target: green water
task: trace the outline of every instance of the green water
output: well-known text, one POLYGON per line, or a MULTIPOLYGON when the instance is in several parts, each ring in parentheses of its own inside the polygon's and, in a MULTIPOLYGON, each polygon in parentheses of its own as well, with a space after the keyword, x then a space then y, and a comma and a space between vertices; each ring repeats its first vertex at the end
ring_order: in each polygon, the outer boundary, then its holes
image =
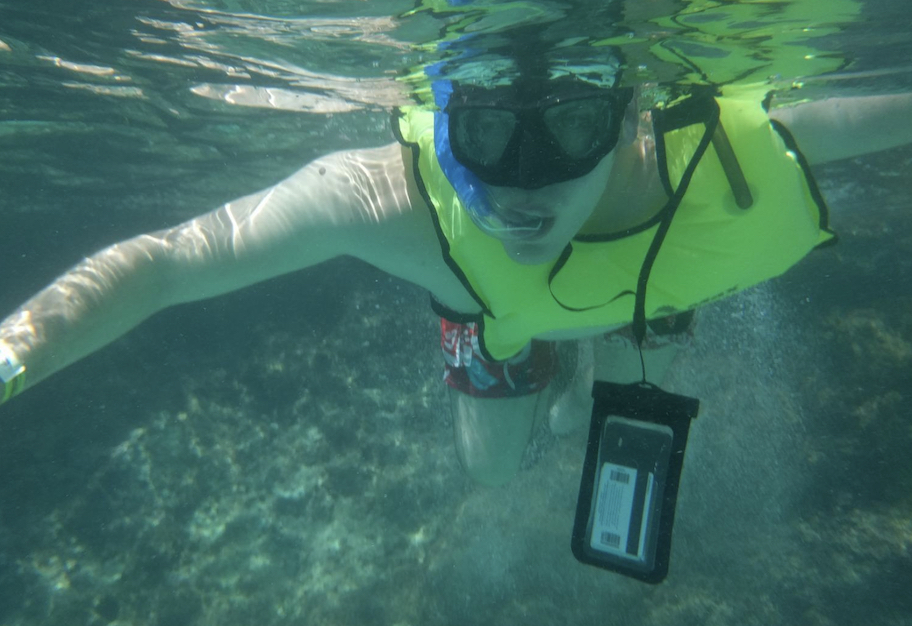
MULTIPOLYGON (((905 148, 817 168, 842 243, 812 256, 784 277, 704 311, 695 346, 679 361, 668 386, 704 402, 688 448, 669 580, 651 588, 577 563, 568 550, 585 433, 559 438, 539 433, 535 453, 515 482, 498 491, 474 488, 458 468, 441 374, 437 323, 421 290, 345 258, 221 298, 163 312, 114 345, 63 371, 0 410, 0 624, 389 624, 771 625, 912 624, 912 467, 909 462, 912 349, 909 179, 912 151, 905 148)), ((822 78, 781 70, 767 56, 769 36, 745 43, 744 33, 763 24, 732 22, 729 38, 711 39, 697 22, 661 20, 696 4, 643 2, 616 27, 605 21, 618 10, 601 2, 526 2, 484 17, 453 10, 417 10, 413 2, 178 2, 113 0, 105 3, 0 2, 0 309, 4 314, 84 255, 127 236, 170 225, 275 182, 326 151, 387 144, 389 109, 413 98, 404 76, 420 65, 449 58, 429 44, 470 31, 493 43, 521 18, 550 26, 558 37, 628 37, 644 72, 684 79, 692 73, 651 57, 641 39, 680 51, 699 42, 701 62, 737 39, 776 84, 805 83, 797 98, 910 90, 909 8, 899 0, 863 3, 851 22, 827 13, 814 43, 839 70, 822 78)), ((773 24, 787 4, 763 3, 759 16, 773 24)))

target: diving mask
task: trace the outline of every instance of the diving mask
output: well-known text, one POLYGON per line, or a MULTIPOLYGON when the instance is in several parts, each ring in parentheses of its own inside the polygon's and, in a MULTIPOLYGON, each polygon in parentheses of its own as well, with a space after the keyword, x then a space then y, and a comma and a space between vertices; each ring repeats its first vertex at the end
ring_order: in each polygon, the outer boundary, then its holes
POLYGON ((533 189, 581 177, 591 171, 617 144, 625 110, 632 96, 631 89, 606 89, 570 78, 547 81, 524 82, 490 89, 455 85, 445 110, 448 118, 448 136, 453 157, 482 182, 489 185, 533 189))

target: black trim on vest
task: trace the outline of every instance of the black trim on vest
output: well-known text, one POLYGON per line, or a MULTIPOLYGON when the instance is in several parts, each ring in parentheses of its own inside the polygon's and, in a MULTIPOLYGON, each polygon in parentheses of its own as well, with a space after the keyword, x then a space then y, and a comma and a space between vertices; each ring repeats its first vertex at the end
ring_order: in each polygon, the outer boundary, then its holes
POLYGON ((442 230, 437 212, 425 185, 419 169, 420 155, 420 147, 417 142, 409 142, 402 136, 399 126, 399 121, 402 116, 401 110, 397 108, 392 112, 391 121, 394 136, 400 144, 409 148, 412 153, 412 159, 413 177, 420 193, 428 208, 441 249, 441 253, 445 263, 480 307, 482 311, 476 314, 458 314, 471 321, 480 322, 484 314, 495 317, 483 300, 471 285, 466 276, 457 263, 450 254, 450 244, 442 230))
POLYGON ((477 323, 482 315, 481 313, 468 314, 459 312, 448 307, 431 295, 430 300, 432 310, 435 314, 444 319, 451 322, 460 324, 477 323))
POLYGON ((805 177, 811 196, 818 208, 820 229, 831 235, 832 239, 818 245, 817 248, 826 247, 838 243, 838 235, 829 228, 829 209, 817 184, 809 163, 799 148, 795 139, 785 125, 774 119, 770 119, 771 127, 780 135, 787 149, 793 153, 805 177))
POLYGON ((463 324, 476 323, 477 335, 480 353, 487 360, 491 362, 497 362, 505 360, 496 358, 489 352, 485 344, 484 337, 485 318, 482 313, 472 314, 464 314, 447 307, 431 296, 430 301, 433 312, 440 317, 448 321, 459 324, 463 324))
POLYGON ((404 117, 404 115, 401 109, 397 107, 391 113, 390 127, 397 142, 402 145, 411 147, 415 144, 409 142, 402 136, 399 124, 400 120, 404 117))
POLYGON ((499 359, 494 357, 489 351, 486 346, 485 337, 485 319, 482 315, 477 324, 477 331, 476 335, 480 351, 483 357, 490 362, 499 362, 509 360, 507 359, 499 359))

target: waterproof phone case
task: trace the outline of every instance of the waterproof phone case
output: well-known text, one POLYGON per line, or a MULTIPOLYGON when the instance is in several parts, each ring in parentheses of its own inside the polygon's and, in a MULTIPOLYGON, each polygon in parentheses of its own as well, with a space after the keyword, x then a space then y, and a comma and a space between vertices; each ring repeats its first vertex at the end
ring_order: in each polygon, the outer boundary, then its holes
POLYGON ((592 390, 595 400, 572 540, 572 551, 580 561, 627 575, 651 583, 661 582, 667 574, 676 497, 690 421, 697 414, 699 403, 694 399, 667 393, 651 384, 622 385, 597 382, 592 390))

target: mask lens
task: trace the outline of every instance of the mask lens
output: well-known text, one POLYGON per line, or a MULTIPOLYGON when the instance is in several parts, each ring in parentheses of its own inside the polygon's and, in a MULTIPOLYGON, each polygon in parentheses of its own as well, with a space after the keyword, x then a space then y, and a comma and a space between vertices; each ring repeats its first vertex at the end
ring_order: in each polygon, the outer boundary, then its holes
POLYGON ((598 151, 602 146, 611 127, 612 109, 610 103, 602 99, 586 98, 553 105, 544 111, 543 118, 546 127, 566 155, 573 159, 583 159, 598 151))
POLYGON ((485 167, 495 166, 501 159, 516 129, 517 123, 516 115, 512 111, 490 108, 474 107, 457 110, 454 115, 450 139, 456 149, 461 160, 468 160, 470 165, 485 167))

